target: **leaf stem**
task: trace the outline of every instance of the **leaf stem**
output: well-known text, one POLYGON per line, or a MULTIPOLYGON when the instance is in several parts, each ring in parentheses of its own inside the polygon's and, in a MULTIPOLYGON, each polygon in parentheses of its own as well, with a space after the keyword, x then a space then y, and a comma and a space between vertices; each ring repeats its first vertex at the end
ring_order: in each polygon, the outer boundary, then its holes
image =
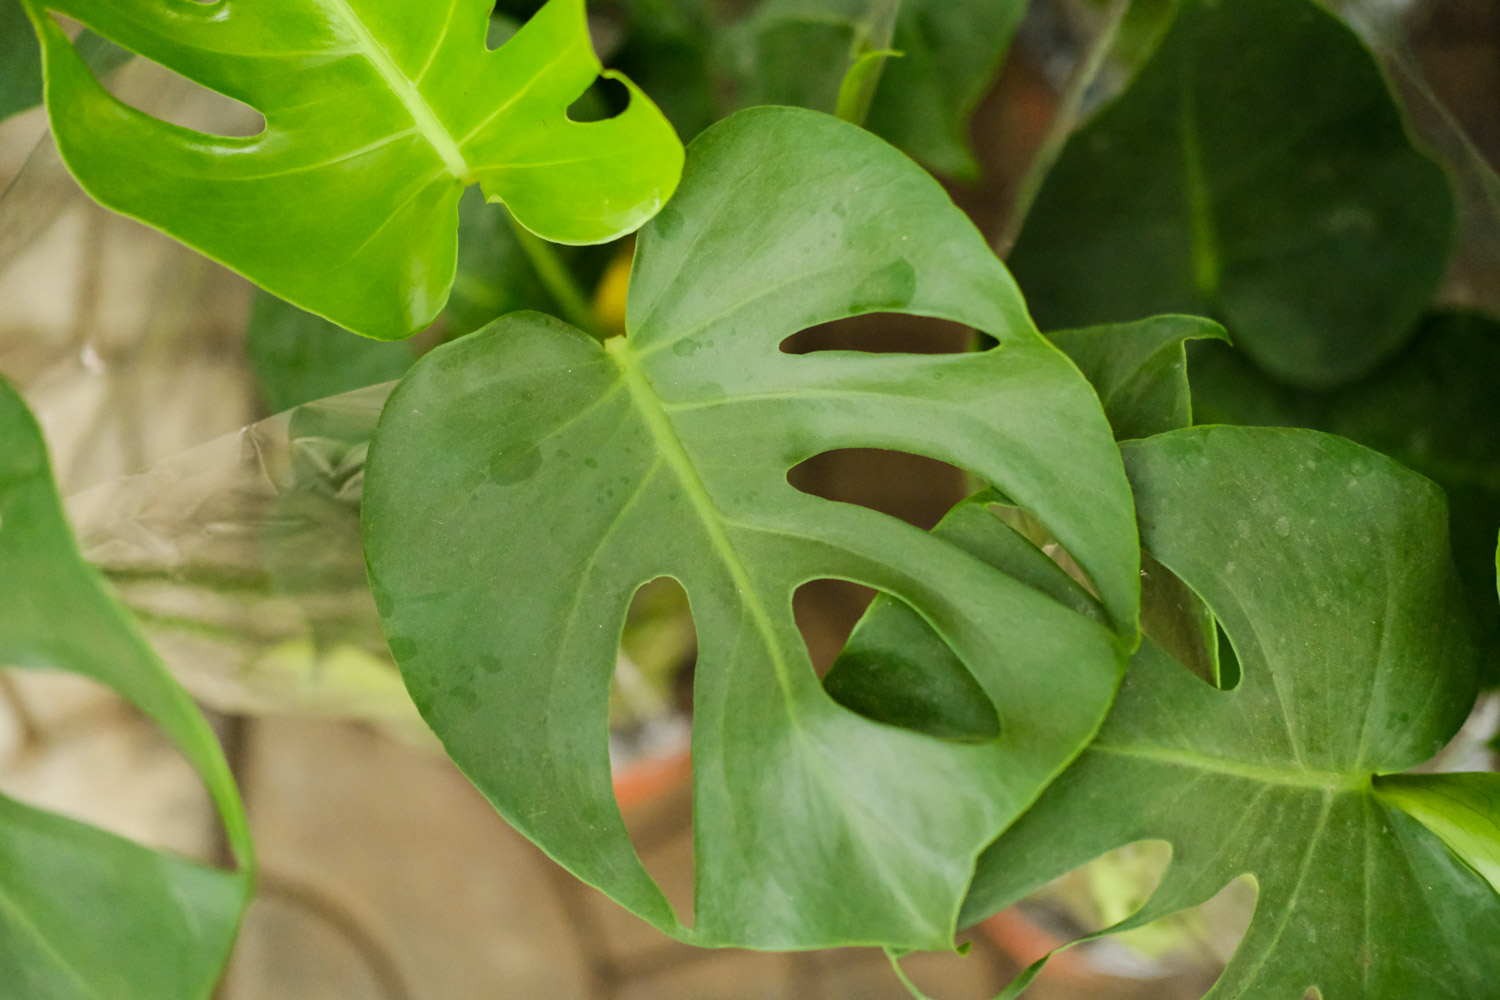
POLYGON ((1047 176, 1058 159, 1078 120, 1081 106, 1113 47, 1121 25, 1130 7, 1130 0, 1110 0, 1099 31, 1086 50, 1078 67, 1061 96, 1055 113, 1039 148, 1025 172, 1009 217, 992 245, 999 256, 1005 257, 1014 245, 1047 176))
POLYGON ((515 219, 514 214, 501 207, 536 274, 558 307, 562 318, 602 342, 607 335, 585 292, 552 244, 533 233, 515 219))
POLYGON ((902 0, 871 0, 869 18, 864 31, 856 40, 851 53, 851 63, 841 83, 837 99, 836 113, 839 118, 857 125, 863 125, 867 117, 887 59, 894 57, 901 57, 902 53, 891 48, 902 0))

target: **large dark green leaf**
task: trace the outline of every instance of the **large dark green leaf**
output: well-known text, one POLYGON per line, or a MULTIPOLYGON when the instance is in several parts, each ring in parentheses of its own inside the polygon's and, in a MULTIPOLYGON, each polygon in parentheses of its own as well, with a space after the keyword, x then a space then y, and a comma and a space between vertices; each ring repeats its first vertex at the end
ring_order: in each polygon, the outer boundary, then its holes
POLYGON ((1172 844, 1172 862, 1148 903, 1116 931, 1201 903, 1238 875, 1253 874, 1259 893, 1251 926, 1211 997, 1296 998, 1316 986, 1324 997, 1470 998, 1489 994, 1500 979, 1500 896, 1441 841, 1385 799, 1371 778, 1423 763, 1459 728, 1474 699, 1473 662, 1457 581, 1446 548, 1444 499, 1434 485, 1384 457, 1342 439, 1307 431, 1206 426, 1122 446, 1136 496, 1144 546, 1198 592, 1219 617, 1242 666, 1243 680, 1233 691, 1215 691, 1147 644, 1133 661, 1114 708, 1095 742, 981 861, 964 917, 976 920, 1104 851, 1138 840, 1161 839, 1172 844))
POLYGON ((41 435, 19 394, 0 379, 0 665, 73 671, 114 688, 169 734, 204 779, 221 816, 239 866, 238 872, 218 871, 148 849, 108 833, 0 796, 0 994, 28 1000, 204 1000, 212 993, 235 936, 250 889, 253 865, 248 828, 227 764, 207 723, 140 637, 132 621, 77 552, 55 491, 41 435))
POLYGON ((1031 211, 1010 262, 1043 328, 1083 326, 1166 312, 1205 313, 1222 321, 1241 348, 1266 370, 1289 382, 1315 386, 1342 383, 1365 373, 1400 346, 1431 299, 1443 273, 1455 224, 1452 197, 1441 169, 1413 148, 1374 60, 1350 29, 1309 0, 1186 0, 1168 33, 1127 91, 1070 140, 1031 211))
POLYGON ((679 195, 641 235, 629 297, 627 336, 600 344, 547 316, 518 313, 427 355, 394 391, 372 445, 363 511, 367 561, 386 633, 416 703, 460 766, 512 823, 581 877, 669 932, 703 943, 789 948, 865 942, 945 947, 977 852, 1015 817, 1090 737, 1113 694, 1121 651, 1134 641, 1139 569, 1127 486, 1099 403, 1074 367, 1033 329, 1007 272, 933 179, 882 141, 828 116, 783 108, 741 112, 695 139, 679 195), (699 634, 694 723, 696 905, 694 929, 683 929, 632 851, 611 792, 605 729, 608 689, 626 606, 638 586, 667 575, 686 587, 699 634), (967 746, 869 722, 836 705, 822 690, 792 616, 793 590, 820 576, 857 580, 913 606, 966 665, 1003 720, 998 739, 967 746), (1101 596, 1107 628, 941 539, 874 511, 806 495, 788 485, 786 471, 819 452, 853 446, 912 451, 960 466, 995 483, 1064 541, 1101 596), (876 310, 938 316, 990 332, 1000 344, 986 353, 948 355, 784 354, 777 345, 803 327, 876 310))
MULTIPOLYGON (((886 61, 867 123, 869 128, 933 169, 954 176, 973 179, 978 171, 968 140, 969 119, 986 89, 991 85, 1027 7, 1027 0, 901 0, 891 46, 903 55, 886 61)), ((743 103, 786 103, 834 111, 840 83, 870 25, 872 12, 883 5, 866 0, 769 0, 735 30, 743 103)))
POLYGON ((1500 323, 1481 314, 1437 311, 1423 320, 1408 347, 1361 381, 1332 392, 1301 390, 1278 383, 1222 345, 1195 345, 1191 376, 1198 408, 1206 421, 1308 427, 1339 434, 1386 453, 1437 482, 1448 494, 1454 555, 1479 627, 1480 644, 1485 653, 1484 680, 1488 684, 1500 683, 1500 611, 1494 600, 1491 543, 1500 527, 1500 435, 1500 396, 1495 389, 1500 363, 1500 323))
POLYGON ((104 205, 156 226, 251 278, 276 295, 351 329, 383 340, 403 337, 433 320, 446 298, 454 276, 458 199, 466 186, 478 183, 490 201, 503 201, 526 227, 558 243, 597 243, 631 231, 653 214, 676 186, 682 149, 661 113, 631 84, 630 108, 610 120, 578 124, 564 113, 601 71, 587 32, 583 0, 552 0, 497 52, 485 47, 491 4, 482 0, 415 5, 395 0, 269 0, 252 4, 163 4, 154 0, 24 0, 42 39, 49 113, 61 154, 84 188, 104 205), (153 119, 112 98, 96 81, 47 10, 71 16, 105 37, 261 112, 265 131, 243 138, 204 135, 153 119))

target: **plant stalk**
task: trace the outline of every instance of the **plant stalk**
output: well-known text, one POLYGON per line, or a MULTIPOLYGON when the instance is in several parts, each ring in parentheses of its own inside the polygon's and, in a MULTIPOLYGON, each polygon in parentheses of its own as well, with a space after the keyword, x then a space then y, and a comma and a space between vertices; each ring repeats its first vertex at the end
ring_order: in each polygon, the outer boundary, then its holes
POLYGON ((1046 178, 1059 157, 1077 122, 1082 104, 1112 50, 1121 25, 1130 7, 1131 0, 1110 0, 1099 31, 1084 54, 1083 58, 1060 98, 1058 107, 1039 148, 1024 174, 1011 212, 1003 228, 991 245, 1002 258, 1008 255, 1015 243, 1046 178))
POLYGON ((891 48, 902 0, 871 0, 869 20, 862 37, 857 38, 851 54, 851 63, 841 83, 837 99, 836 113, 838 117, 853 124, 862 126, 866 120, 886 62, 890 58, 899 57, 903 54, 891 48))
POLYGON ((601 342, 608 336, 586 293, 551 243, 539 237, 519 223, 507 209, 503 211, 536 274, 558 307, 562 318, 601 342))

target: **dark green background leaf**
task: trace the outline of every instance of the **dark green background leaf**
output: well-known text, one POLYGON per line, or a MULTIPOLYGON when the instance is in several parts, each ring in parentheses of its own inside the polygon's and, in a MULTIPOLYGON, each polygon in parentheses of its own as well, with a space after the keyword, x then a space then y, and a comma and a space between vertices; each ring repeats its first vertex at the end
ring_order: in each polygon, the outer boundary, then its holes
POLYGON ((1043 328, 1083 326, 1169 312, 1208 314, 1223 322, 1237 344, 1262 367, 1287 382, 1318 387, 1346 382, 1369 371, 1407 339, 1442 278, 1454 229, 1453 200, 1441 169, 1413 148, 1373 58, 1349 29, 1310 0, 1187 0, 1163 41, 1126 92, 1071 139, 1036 201, 1009 262, 1043 328))
POLYGON ((78 554, 55 490, 41 434, 20 396, 0 378, 0 665, 73 671, 114 688, 167 733, 202 776, 222 818, 239 867, 238 873, 209 869, 0 796, 0 993, 28 1000, 207 1000, 227 959, 251 888, 253 859, 243 810, 220 745, 184 690, 173 681, 97 574, 78 554))
POLYGON ((1072 364, 1036 333, 1004 268, 930 175, 866 132, 821 114, 782 108, 741 112, 695 139, 679 195, 641 234, 630 292, 626 336, 600 344, 549 317, 520 313, 426 355, 393 393, 372 446, 364 506, 366 555, 384 626, 413 698, 456 762, 514 824, 573 871, 667 931, 701 943, 793 948, 855 943, 944 948, 978 851, 1021 811, 1091 735, 1111 699, 1123 646, 1133 642, 1139 573, 1127 486, 1099 403, 1072 364), (669 574, 687 589, 699 635, 694 722, 695 927, 682 928, 631 848, 612 794, 605 736, 607 694, 626 606, 639 585, 669 574), (792 616, 792 593, 803 581, 829 576, 863 582, 915 607, 961 658, 1004 719, 999 739, 965 746, 871 723, 836 705, 822 690, 792 616), (806 495, 788 485, 786 471, 821 451, 872 446, 921 453, 989 478, 1063 540, 1094 582, 1117 634, 942 540, 880 513, 806 495), (952 355, 782 354, 777 345, 802 328, 877 310, 936 316, 973 326, 999 338, 991 352, 952 355))
MULTIPOLYGON (((977 104, 996 76, 1027 6, 1027 0, 902 0, 891 47, 903 55, 885 63, 866 126, 935 171, 966 179, 977 178, 978 167, 968 143, 968 123, 977 104)), ((736 29, 742 104, 787 103, 833 112, 842 78, 851 63, 852 50, 869 24, 872 7, 870 0, 769 0, 736 29)))
MULTIPOLYGON (((0 0, 0 120, 40 105, 43 98, 41 51, 20 0, 0 0)), ((85 63, 98 75, 106 74, 128 59, 131 54, 90 32, 84 32, 76 42, 78 50, 85 63)))
POLYGON ((1441 538, 1446 517, 1441 493, 1430 482, 1376 453, 1341 439, 1308 431, 1206 426, 1122 446, 1136 496, 1144 546, 1198 592, 1219 617, 1243 668, 1243 681, 1232 691, 1216 691, 1146 644, 1134 660, 1101 735, 1024 818, 982 857, 964 919, 983 918, 1046 881, 1117 846, 1150 838, 1169 842, 1173 860, 1147 905, 1115 929, 1124 929, 1199 904, 1240 874, 1254 874, 1259 892, 1252 924, 1211 997, 1298 997, 1315 985, 1325 997, 1470 998, 1487 994, 1500 979, 1500 897, 1430 832, 1375 794, 1370 775, 1403 770, 1425 761, 1457 731, 1474 700, 1473 662, 1455 574, 1441 538))

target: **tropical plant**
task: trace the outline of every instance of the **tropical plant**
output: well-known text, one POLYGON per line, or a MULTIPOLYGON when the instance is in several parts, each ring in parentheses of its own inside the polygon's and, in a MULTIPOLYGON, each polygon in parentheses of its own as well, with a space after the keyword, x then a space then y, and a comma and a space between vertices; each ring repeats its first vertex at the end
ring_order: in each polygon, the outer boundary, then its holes
MULTIPOLYGON (((61 157, 93 198, 181 240, 259 284, 248 349, 274 410, 400 377, 373 429, 362 408, 297 411, 322 447, 277 514, 360 526, 370 600, 412 703, 455 763, 508 820, 566 868, 665 932, 693 944, 787 950, 873 944, 892 954, 954 947, 955 933, 1113 847, 1162 839, 1173 852, 1159 888, 1111 934, 1196 906, 1242 875, 1257 882, 1255 914, 1212 997, 1479 997, 1500 981, 1500 777, 1422 771, 1458 731, 1500 662, 1491 547, 1500 523, 1500 454, 1481 424, 1497 320, 1440 300, 1453 241, 1476 210, 1464 192, 1500 190, 1474 158, 1428 155, 1375 52, 1334 12, 1310 0, 1191 0, 1083 5, 1098 26, 1018 198, 1006 264, 925 168, 974 176, 964 128, 1027 9, 1023 1, 769 0, 729 23, 690 0, 628 1, 614 70, 593 52, 583 0, 435 6, 391 1, 0 0, 4 113, 43 97, 61 157), (661 577, 683 585, 697 635, 692 741, 696 881, 692 920, 676 913, 634 852, 612 790, 608 732, 617 650, 633 597, 661 577), (963 469, 974 491, 932 530, 796 489, 794 468, 823 453, 853 447, 908 452, 963 469), (113 97, 103 80, 132 52, 251 107, 264 121, 251 136, 210 135, 161 121, 113 97), (953 354, 792 353, 787 340, 822 323, 883 312, 946 320, 974 331, 973 349, 953 354), (818 678, 792 612, 797 588, 830 577, 879 592, 826 677, 818 678), (622 317, 592 304, 588 281, 608 293, 629 266, 622 317), (440 344, 422 355, 397 341, 427 327, 440 344), (1108 71, 1127 83, 1087 116, 1108 71), (640 230, 623 250, 586 250, 640 230)), ((0 383, 0 663, 74 670, 112 685, 167 731, 204 776, 234 848, 235 870, 208 869, 0 797, 0 979, 19 997, 205 997, 212 992, 254 882, 248 827, 213 735, 69 537, 37 426, 13 388, 0 383)), ((290 590, 319 573, 288 538, 266 538, 272 574, 290 590)), ((1005 992, 1025 991, 1045 959, 1005 992)))

